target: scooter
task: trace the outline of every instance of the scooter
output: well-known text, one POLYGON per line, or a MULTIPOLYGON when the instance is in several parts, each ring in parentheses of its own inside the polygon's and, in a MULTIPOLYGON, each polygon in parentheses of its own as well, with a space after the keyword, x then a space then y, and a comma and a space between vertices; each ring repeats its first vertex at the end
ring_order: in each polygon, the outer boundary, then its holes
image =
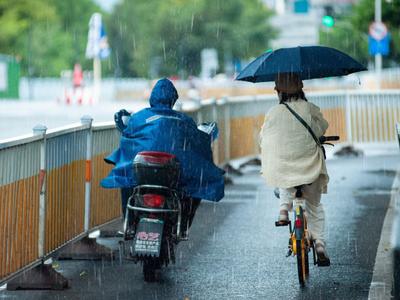
MULTIPOLYGON (((124 221, 124 243, 128 244, 130 258, 136 263, 142 263, 144 280, 148 282, 153 282, 159 279, 161 268, 175 262, 175 248, 178 243, 188 239, 189 226, 192 220, 188 217, 191 213, 192 208, 192 199, 179 190, 180 164, 177 158, 170 153, 151 151, 138 152, 133 161, 133 171, 138 184, 133 190, 132 196, 128 199, 126 214, 124 221)), ((216 138, 218 134, 216 123, 198 125, 199 129, 211 135, 212 139, 216 138)))
POLYGON ((128 201, 126 214, 124 224, 124 240, 132 240, 130 247, 130 256, 137 262, 141 262, 143 266, 144 281, 154 282, 160 274, 157 274, 163 265, 167 266, 171 262, 175 262, 175 246, 182 238, 181 228, 182 212, 181 202, 183 197, 179 193, 177 189, 180 173, 179 163, 174 155, 162 152, 147 151, 138 153, 133 162, 134 171, 138 184, 134 189, 132 195, 128 201))

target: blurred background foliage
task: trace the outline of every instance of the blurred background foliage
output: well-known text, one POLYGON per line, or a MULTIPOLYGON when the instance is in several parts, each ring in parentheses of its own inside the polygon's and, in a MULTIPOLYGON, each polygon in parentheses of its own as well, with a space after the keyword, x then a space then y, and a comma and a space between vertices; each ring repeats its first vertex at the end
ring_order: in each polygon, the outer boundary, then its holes
MULTIPOLYGON (((343 51, 354 57, 367 66, 369 60, 373 59, 368 52, 368 34, 369 26, 374 20, 375 4, 375 0, 361 0, 344 14, 334 16, 335 20, 335 25, 330 28, 322 28, 320 32, 320 43, 324 45, 331 46, 343 51)), ((400 61, 400 0, 381 0, 382 10, 382 20, 386 25, 391 35, 390 52, 387 58, 384 59, 384 65, 389 66, 394 65, 400 61)))
MULTIPOLYGON (((0 53, 11 54, 21 59, 22 75, 39 76, 59 76, 61 70, 71 69, 75 62, 79 62, 85 69, 91 69, 91 61, 84 58, 87 37, 88 23, 93 12, 102 12, 112 52, 111 57, 103 65, 103 73, 110 75, 148 77, 152 75, 166 76, 177 75, 185 77, 198 74, 200 67, 200 53, 203 48, 216 48, 222 62, 234 59, 248 59, 267 49, 269 41, 275 36, 275 32, 267 22, 271 14, 259 0, 232 0, 228 1, 216 0, 175 0, 155 1, 141 0, 120 2, 109 15, 103 11, 91 0, 12 0, 0 0, 0 53), (158 74, 150 74, 156 68, 158 74)), ((223 62, 220 69, 224 70, 223 62)))
POLYGON ((81 0, 77 1, 69 0, 0 0, 0 53, 16 56, 21 62, 22 75, 37 76, 60 76, 60 70, 71 69, 75 62, 80 62, 84 68, 91 68, 91 62, 84 58, 88 31, 88 22, 92 13, 101 9, 91 0, 81 0))
MULTIPOLYGON (((225 72, 233 61, 246 61, 269 49, 271 40, 278 35, 279 30, 272 27, 269 22, 272 14, 260 0, 150 0, 120 1, 111 12, 105 12, 92 0, 0 0, 0 53, 13 55, 21 61, 22 76, 59 76, 62 70, 71 69, 77 61, 87 70, 92 68, 92 61, 85 58, 89 18, 95 12, 102 12, 112 52, 110 58, 103 62, 103 74, 107 76, 138 77, 178 76, 183 78, 199 75, 201 67, 201 50, 205 48, 217 48, 219 59, 219 72, 225 72)), ((373 59, 368 55, 368 27, 374 18, 374 0, 361 0, 345 13, 335 16, 335 26, 320 29, 320 43, 340 49, 366 64, 373 59)), ((387 65, 400 59, 400 0, 384 0, 382 4, 382 18, 389 28, 392 37, 390 55, 383 62, 387 65)))
POLYGON ((234 59, 248 59, 259 54, 268 49, 269 41, 277 35, 268 22, 271 14, 259 0, 232 0, 228 1, 220 0, 172 0, 156 1, 138 0, 134 2, 125 1, 116 6, 108 21, 109 36, 114 54, 117 75, 146 77, 152 75, 151 70, 157 69, 159 74, 154 75, 177 75, 184 78, 191 75, 197 75, 200 70, 200 58, 201 50, 205 48, 215 48, 218 52, 220 64, 220 72, 225 71, 225 63, 234 59))
MULTIPOLYGON (((203 48, 216 48, 222 62, 234 59, 248 59, 266 50, 269 46, 268 42, 275 36, 275 32, 268 23, 271 14, 259 0, 175 0, 153 1, 144 0, 122 1, 109 13, 104 12, 91 0, 0 0, 0 53, 13 55, 20 59, 23 75, 34 76, 59 76, 62 70, 71 69, 76 62, 80 63, 84 69, 91 69, 91 61, 85 58, 89 19, 93 12, 102 12, 112 52, 111 57, 103 63, 103 71, 106 75, 147 77, 151 76, 198 75, 200 68, 200 53, 203 48), (153 69, 157 69, 157 74, 152 74, 153 69)), ((224 71, 224 63, 220 63, 221 71, 224 71)))

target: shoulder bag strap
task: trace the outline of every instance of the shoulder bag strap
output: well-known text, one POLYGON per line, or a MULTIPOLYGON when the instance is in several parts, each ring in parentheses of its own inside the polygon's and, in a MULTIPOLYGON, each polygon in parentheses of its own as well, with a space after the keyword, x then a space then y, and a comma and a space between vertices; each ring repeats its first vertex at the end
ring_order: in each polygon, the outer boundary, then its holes
POLYGON ((315 135, 310 126, 302 119, 300 115, 298 115, 292 108, 291 109, 287 103, 281 103, 287 107, 287 108, 296 118, 308 131, 315 141, 318 146, 322 146, 319 140, 315 135))

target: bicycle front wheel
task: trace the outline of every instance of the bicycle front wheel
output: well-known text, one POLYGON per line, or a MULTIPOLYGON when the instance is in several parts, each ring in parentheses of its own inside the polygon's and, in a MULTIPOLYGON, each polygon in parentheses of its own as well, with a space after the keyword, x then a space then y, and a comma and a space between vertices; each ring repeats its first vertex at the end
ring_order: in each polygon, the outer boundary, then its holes
POLYGON ((305 286, 305 281, 308 276, 308 272, 309 268, 308 263, 308 253, 306 253, 305 247, 304 240, 296 240, 296 247, 297 265, 299 282, 301 286, 305 286))

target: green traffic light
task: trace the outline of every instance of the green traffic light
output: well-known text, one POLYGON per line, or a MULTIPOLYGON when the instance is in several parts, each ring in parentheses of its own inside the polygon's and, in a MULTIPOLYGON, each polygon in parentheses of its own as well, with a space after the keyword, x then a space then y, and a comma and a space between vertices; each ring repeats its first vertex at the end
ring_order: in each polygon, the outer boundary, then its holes
POLYGON ((333 27, 335 22, 333 17, 328 15, 324 15, 326 16, 323 16, 322 20, 322 24, 327 27, 333 27))

